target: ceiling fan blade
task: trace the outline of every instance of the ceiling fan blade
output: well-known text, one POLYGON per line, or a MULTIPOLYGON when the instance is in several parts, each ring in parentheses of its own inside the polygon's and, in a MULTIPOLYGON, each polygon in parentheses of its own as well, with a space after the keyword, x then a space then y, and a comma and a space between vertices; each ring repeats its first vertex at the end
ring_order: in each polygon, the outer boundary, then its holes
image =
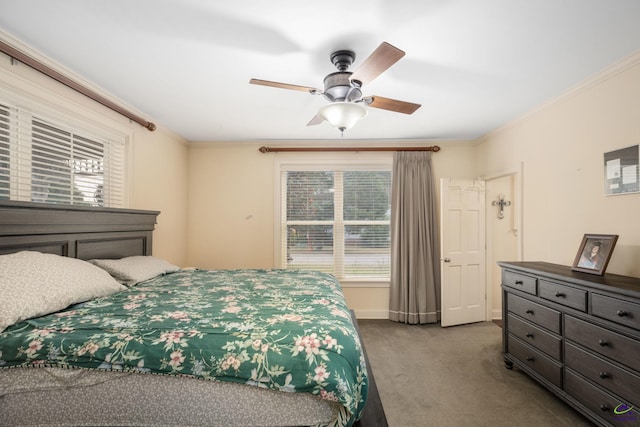
POLYGON ((319 124, 323 122, 324 120, 320 115, 316 115, 307 125, 308 126, 318 125, 319 124))
POLYGON ((372 96, 372 101, 368 106, 372 107, 392 111, 406 114, 410 114, 414 113, 417 109, 421 107, 421 104, 418 104, 402 101, 392 99, 378 96, 372 96))
POLYGON ((405 52, 397 48, 386 42, 382 42, 376 49, 358 68, 351 76, 351 80, 357 80, 365 84, 370 82, 394 64, 405 55, 405 52))
POLYGON ((297 85, 283 83, 264 80, 256 79, 250 79, 250 84, 253 84, 273 87, 285 89, 295 90, 307 92, 322 92, 315 88, 297 85))

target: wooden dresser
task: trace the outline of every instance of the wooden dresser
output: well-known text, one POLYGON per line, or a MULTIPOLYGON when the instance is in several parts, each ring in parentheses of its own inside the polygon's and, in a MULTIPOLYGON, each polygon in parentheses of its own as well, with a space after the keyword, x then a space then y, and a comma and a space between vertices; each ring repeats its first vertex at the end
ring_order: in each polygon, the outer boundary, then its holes
POLYGON ((498 262, 502 269, 503 311, 503 352, 506 365, 510 370, 514 365, 538 381, 597 425, 608 426, 640 426, 640 279, 610 274, 600 276, 571 271, 571 267, 541 262, 498 262))

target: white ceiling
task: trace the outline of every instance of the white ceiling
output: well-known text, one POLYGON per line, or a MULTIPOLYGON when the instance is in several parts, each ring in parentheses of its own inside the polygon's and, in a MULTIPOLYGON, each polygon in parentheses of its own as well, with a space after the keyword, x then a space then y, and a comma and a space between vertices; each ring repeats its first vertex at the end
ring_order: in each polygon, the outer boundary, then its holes
POLYGON ((327 100, 301 92, 248 84, 254 78, 322 88, 323 77, 336 70, 328 58, 332 50, 353 49, 357 55, 352 71, 384 40, 406 52, 406 56, 363 89, 364 95, 376 95, 422 104, 416 114, 408 115, 370 108, 368 116, 344 134, 344 139, 416 139, 447 140, 474 139, 522 115, 640 50, 640 0, 331 0, 304 2, 297 0, 92 0, 0 0, 0 29, 101 88, 152 121, 161 124, 191 141, 340 140, 340 132, 326 124, 305 126, 327 100))

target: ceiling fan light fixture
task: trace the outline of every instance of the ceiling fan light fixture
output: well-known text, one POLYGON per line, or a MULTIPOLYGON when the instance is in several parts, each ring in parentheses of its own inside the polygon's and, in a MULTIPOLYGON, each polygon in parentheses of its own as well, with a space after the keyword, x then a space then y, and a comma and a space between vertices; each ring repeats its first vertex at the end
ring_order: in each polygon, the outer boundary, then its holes
POLYGON ((366 108, 362 103, 346 102, 333 102, 320 108, 318 115, 342 132, 358 123, 356 122, 366 116, 367 112, 366 108))

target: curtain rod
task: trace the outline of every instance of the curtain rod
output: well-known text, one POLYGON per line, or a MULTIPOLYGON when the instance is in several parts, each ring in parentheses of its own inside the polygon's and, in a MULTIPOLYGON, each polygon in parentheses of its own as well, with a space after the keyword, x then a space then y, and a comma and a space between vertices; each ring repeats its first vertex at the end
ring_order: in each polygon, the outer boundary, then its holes
POLYGON ((440 151, 440 147, 436 145, 437 146, 417 147, 337 147, 333 148, 321 147, 269 147, 263 146, 259 148, 259 151, 263 153, 280 152, 348 152, 371 151, 429 151, 436 152, 440 151))
POLYGON ((141 125, 150 131, 156 130, 156 125, 125 109, 93 91, 83 86, 44 64, 5 43, 0 40, 0 51, 49 77, 93 100, 120 114, 141 125))

